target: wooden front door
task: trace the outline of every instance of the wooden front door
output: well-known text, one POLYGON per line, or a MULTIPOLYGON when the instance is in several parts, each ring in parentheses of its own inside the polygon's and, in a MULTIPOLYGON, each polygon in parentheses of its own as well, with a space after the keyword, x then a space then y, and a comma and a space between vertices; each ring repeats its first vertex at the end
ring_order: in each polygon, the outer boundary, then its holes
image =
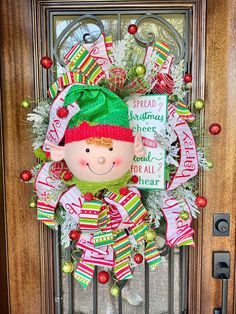
POLYGON ((221 281, 212 278, 212 255, 214 251, 230 251, 230 277, 228 291, 228 313, 236 312, 235 295, 235 201, 234 184, 236 180, 234 167, 236 152, 236 111, 234 107, 236 96, 235 27, 236 1, 201 0, 191 1, 174 0, 165 2, 156 0, 150 1, 64 1, 36 0, 18 1, 8 0, 1 2, 2 17, 1 22, 1 131, 1 182, 2 192, 1 196, 0 245, 1 274, 0 297, 1 313, 33 313, 50 314, 57 311, 57 286, 53 276, 54 261, 53 254, 53 244, 51 240, 51 232, 37 222, 35 212, 27 206, 31 195, 31 189, 19 181, 19 174, 23 168, 30 168, 34 158, 29 149, 28 127, 25 122, 25 111, 20 105, 21 100, 38 98, 42 89, 46 90, 46 72, 42 72, 38 65, 41 57, 49 53, 49 43, 53 38, 53 34, 47 27, 54 11, 61 16, 67 12, 73 12, 90 10, 108 12, 112 10, 127 11, 138 10, 147 12, 154 9, 168 11, 173 10, 188 11, 193 21, 189 35, 193 65, 192 69, 195 82, 193 98, 205 98, 206 104, 205 111, 201 117, 202 125, 208 126, 214 122, 220 123, 223 131, 217 136, 211 136, 208 143, 215 169, 200 178, 200 187, 208 199, 208 204, 195 224, 195 237, 196 249, 189 249, 188 260, 188 293, 187 308, 182 309, 182 313, 211 314, 214 308, 220 308, 222 296, 221 281), (215 213, 230 213, 230 234, 227 238, 213 236, 213 217, 215 213))

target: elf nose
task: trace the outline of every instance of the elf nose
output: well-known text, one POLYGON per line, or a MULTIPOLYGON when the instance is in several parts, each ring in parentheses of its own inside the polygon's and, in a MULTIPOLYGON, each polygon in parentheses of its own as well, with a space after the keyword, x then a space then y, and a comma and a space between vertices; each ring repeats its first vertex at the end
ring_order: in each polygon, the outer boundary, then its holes
POLYGON ((105 158, 103 156, 99 156, 101 157, 98 157, 97 162, 101 164, 105 163, 105 158))

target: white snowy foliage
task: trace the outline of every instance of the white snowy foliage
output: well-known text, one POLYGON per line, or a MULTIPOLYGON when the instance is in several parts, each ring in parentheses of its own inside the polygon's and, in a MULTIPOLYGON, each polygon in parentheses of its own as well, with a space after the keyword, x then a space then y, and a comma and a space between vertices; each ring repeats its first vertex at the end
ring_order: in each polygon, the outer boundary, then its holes
POLYGON ((203 149, 199 147, 198 149, 197 147, 198 162, 200 167, 204 170, 208 170, 210 169, 208 165, 207 158, 206 160, 205 154, 203 149))
POLYGON ((113 42, 113 50, 114 64, 118 67, 126 68, 128 60, 132 57, 134 41, 133 38, 128 35, 126 35, 124 39, 116 42, 113 42))
POLYGON ((197 214, 199 214, 198 208, 195 203, 196 197, 192 190, 189 189, 182 185, 177 188, 172 192, 175 197, 181 196, 182 197, 186 200, 190 208, 191 214, 194 218, 197 218, 197 214))
POLYGON ((177 138, 177 136, 174 130, 177 120, 173 117, 169 119, 168 119, 165 126, 165 130, 161 130, 159 133, 155 133, 155 138, 158 142, 160 146, 161 147, 166 150, 166 163, 178 167, 178 163, 175 159, 179 157, 179 147, 177 143, 176 144, 177 138))
POLYGON ((70 241, 69 234, 71 230, 73 230, 77 229, 77 224, 76 222, 69 213, 66 213, 65 220, 62 225, 61 228, 61 243, 65 248, 70 246, 70 241))
POLYGON ((46 132, 48 127, 49 117, 50 106, 47 102, 41 101, 43 102, 39 102, 32 112, 27 115, 27 121, 31 122, 32 124, 32 132, 34 136, 33 143, 32 145, 34 149, 36 149, 42 146, 44 142, 46 136, 46 132))
POLYGON ((182 98, 183 99, 186 95, 188 91, 187 90, 183 88, 183 78, 185 71, 185 62, 186 61, 182 60, 177 64, 173 65, 171 70, 171 74, 174 81, 175 82, 173 90, 173 94, 178 96, 178 98, 182 98))

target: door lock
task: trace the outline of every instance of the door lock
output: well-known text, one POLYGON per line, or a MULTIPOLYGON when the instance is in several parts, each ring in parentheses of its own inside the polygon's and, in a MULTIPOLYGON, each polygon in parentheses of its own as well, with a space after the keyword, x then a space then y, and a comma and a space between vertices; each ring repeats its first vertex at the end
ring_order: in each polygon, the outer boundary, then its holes
POLYGON ((213 221, 213 235, 216 236, 229 236, 230 228, 230 214, 226 213, 225 213, 214 214, 213 221))

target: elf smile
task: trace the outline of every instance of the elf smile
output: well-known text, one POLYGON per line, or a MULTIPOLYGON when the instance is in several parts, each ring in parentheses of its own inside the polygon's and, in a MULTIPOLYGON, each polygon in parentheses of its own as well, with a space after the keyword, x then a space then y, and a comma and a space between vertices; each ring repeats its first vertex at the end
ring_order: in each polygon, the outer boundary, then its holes
POLYGON ((88 162, 87 164, 86 164, 91 172, 96 175, 105 175, 109 173, 113 168, 115 164, 115 163, 114 161, 111 167, 107 172, 103 173, 97 173, 92 170, 88 162))

